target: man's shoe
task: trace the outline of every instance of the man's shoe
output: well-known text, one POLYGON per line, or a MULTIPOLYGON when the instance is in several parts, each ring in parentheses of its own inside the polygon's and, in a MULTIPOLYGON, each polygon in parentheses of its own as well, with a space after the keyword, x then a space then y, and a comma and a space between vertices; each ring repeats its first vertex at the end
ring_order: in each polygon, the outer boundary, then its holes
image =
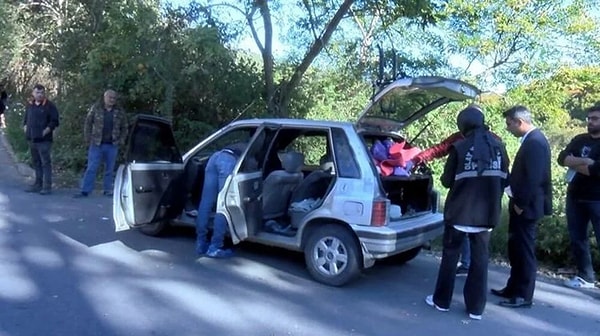
POLYGON ((24 190, 25 192, 32 193, 39 193, 42 189, 42 187, 37 185, 32 185, 30 186, 24 190))
POLYGON ((52 193, 51 189, 41 189, 39 192, 40 195, 48 195, 52 193))
POLYGON ((214 258, 218 258, 220 259, 233 257, 234 254, 232 250, 228 249, 224 249, 218 248, 220 249, 215 249, 209 248, 209 249, 206 254, 207 257, 214 258))
POLYGON ((458 267, 456 272, 456 276, 467 276, 468 274, 468 268, 465 267, 461 265, 461 266, 458 267))
POLYGON ((511 308, 531 308, 532 304, 532 301, 525 300, 524 298, 518 297, 514 297, 504 301, 500 301, 499 304, 501 306, 511 308))
POLYGON ((444 308, 437 305, 433 300, 433 295, 428 295, 425 299, 426 304, 434 308, 439 311, 444 312, 448 312, 449 310, 449 308, 444 308))
POLYGON ((86 192, 79 192, 81 193, 77 193, 73 195, 73 198, 81 198, 88 197, 88 193, 86 192))
POLYGON ((491 293, 496 296, 509 299, 513 297, 512 296, 508 291, 506 287, 505 287, 501 289, 491 289, 491 293))

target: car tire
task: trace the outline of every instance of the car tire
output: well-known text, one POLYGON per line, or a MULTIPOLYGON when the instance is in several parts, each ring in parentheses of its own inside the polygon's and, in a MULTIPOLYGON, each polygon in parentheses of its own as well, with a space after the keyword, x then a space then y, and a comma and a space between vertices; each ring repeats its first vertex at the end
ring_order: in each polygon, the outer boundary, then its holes
POLYGON ((345 228, 338 225, 326 225, 317 228, 310 234, 304 249, 305 261, 308 271, 315 280, 330 286, 341 286, 347 283, 357 276, 360 272, 359 259, 360 257, 359 246, 354 236, 345 228))
POLYGON ((400 253, 389 257, 385 259, 388 263, 392 263, 396 265, 398 265, 406 263, 415 258, 420 252, 423 246, 419 246, 414 248, 400 253))
POLYGON ((168 220, 163 220, 153 223, 144 225, 139 228, 139 231, 148 236, 154 236, 152 237, 160 236, 165 233, 165 232, 170 226, 170 224, 168 220))

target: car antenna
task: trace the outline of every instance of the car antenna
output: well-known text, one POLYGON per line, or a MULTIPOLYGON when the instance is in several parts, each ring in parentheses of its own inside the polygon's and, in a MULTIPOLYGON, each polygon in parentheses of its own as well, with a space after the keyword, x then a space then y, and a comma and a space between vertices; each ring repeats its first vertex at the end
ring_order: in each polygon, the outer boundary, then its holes
POLYGON ((256 102, 256 100, 254 100, 249 104, 234 118, 230 121, 230 123, 236 121, 256 102))

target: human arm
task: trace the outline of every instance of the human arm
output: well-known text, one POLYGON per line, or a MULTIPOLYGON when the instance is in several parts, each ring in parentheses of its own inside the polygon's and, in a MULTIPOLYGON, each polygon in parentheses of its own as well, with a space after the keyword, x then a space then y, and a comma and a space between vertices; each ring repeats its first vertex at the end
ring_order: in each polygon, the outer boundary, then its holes
POLYGON ((120 129, 119 133, 120 137, 119 141, 119 145, 123 145, 125 144, 127 140, 128 130, 128 124, 126 116, 126 114, 124 111, 120 110, 121 116, 122 117, 120 121, 120 129))
POLYGON ((443 157, 449 154, 449 151, 453 143, 463 138, 462 134, 460 132, 456 132, 445 139, 439 143, 426 149, 414 157, 412 161, 416 164, 424 163, 435 159, 443 157))
POLYGON ((443 186, 447 188, 451 188, 454 183, 456 173, 456 169, 458 162, 457 153, 454 147, 450 147, 448 157, 444 167, 444 170, 440 179, 443 186))
POLYGON ((46 128, 43 131, 42 135, 45 136, 50 133, 59 126, 59 115, 58 111, 56 107, 53 103, 49 102, 48 103, 48 110, 49 116, 46 128))
POLYGON ((533 203, 545 181, 546 177, 543 173, 551 168, 546 166, 550 160, 550 151, 547 142, 541 133, 536 139, 529 139, 522 144, 514 164, 510 182, 513 203, 520 209, 524 209, 529 205, 533 203))
POLYGON ((91 137, 94 119, 94 109, 95 108, 91 107, 88 112, 85 119, 84 126, 84 137, 86 144, 90 144, 91 142, 91 137))

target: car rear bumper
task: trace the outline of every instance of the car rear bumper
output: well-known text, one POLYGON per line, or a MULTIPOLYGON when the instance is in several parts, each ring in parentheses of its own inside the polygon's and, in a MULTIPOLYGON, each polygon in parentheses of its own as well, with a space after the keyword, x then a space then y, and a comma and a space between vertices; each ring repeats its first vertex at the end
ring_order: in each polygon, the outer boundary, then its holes
POLYGON ((384 227, 358 226, 353 227, 363 248, 363 253, 367 253, 369 259, 380 259, 421 246, 438 237, 443 234, 443 215, 440 213, 430 213, 425 215, 395 221, 384 227))

